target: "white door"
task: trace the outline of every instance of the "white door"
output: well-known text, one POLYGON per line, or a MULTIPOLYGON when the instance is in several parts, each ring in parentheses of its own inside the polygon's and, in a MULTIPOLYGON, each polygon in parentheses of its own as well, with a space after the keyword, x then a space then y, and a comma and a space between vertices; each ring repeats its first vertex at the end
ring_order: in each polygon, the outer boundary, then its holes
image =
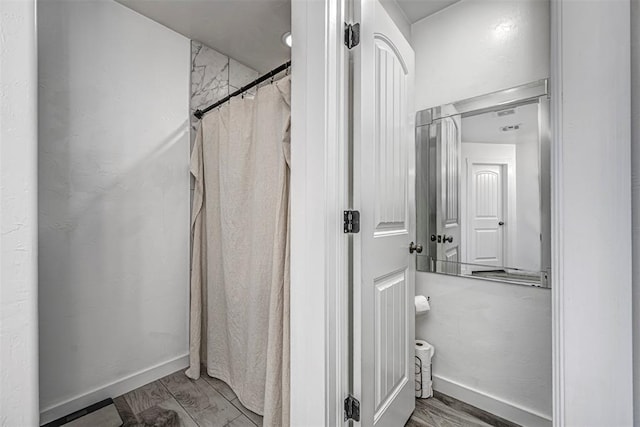
POLYGON ((460 252, 461 236, 460 178, 461 158, 461 116, 453 116, 441 119, 431 125, 437 134, 436 159, 436 166, 438 179, 437 196, 440 201, 440 209, 436 211, 437 235, 437 259, 443 265, 437 266, 437 270, 450 274, 459 274, 461 256, 460 252))
MULTIPOLYGON (((468 200, 470 223, 470 263, 503 268, 504 263, 504 235, 505 217, 504 212, 506 192, 504 190, 504 165, 498 164, 481 164, 473 163, 469 165, 470 182, 468 194, 468 200)), ((488 268, 473 266, 473 270, 485 270, 488 268)))
POLYGON ((354 49, 354 205, 361 213, 361 230, 354 240, 354 394, 360 400, 361 426, 403 426, 415 407, 414 358, 414 304, 415 256, 409 253, 410 242, 415 239, 415 212, 414 187, 415 175, 414 108, 412 96, 414 65, 414 54, 409 44, 379 3, 363 0, 356 2, 361 26, 360 45, 354 49))

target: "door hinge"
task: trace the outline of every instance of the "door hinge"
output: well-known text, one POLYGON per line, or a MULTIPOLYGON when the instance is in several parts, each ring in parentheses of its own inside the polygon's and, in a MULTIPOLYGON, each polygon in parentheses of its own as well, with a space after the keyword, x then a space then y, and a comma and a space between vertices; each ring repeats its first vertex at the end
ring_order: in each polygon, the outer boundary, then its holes
POLYGON ((359 233, 360 229, 360 215, 359 211, 355 210, 345 210, 343 214, 344 222, 344 233, 359 233))
POLYGON ((345 23, 345 27, 344 42, 348 49, 351 49, 359 45, 360 41, 360 23, 355 23, 351 24, 345 23))
POLYGON ((344 420, 347 421, 350 419, 359 422, 360 420, 360 402, 356 398, 351 395, 344 399, 344 407, 345 413, 344 420))

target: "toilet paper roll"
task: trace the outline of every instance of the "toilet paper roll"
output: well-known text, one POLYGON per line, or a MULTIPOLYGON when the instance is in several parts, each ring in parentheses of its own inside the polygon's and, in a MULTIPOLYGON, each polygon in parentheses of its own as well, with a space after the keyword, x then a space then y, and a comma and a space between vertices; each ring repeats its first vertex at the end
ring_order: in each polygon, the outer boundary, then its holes
POLYGON ((415 306, 416 314, 420 314, 425 313, 430 310, 430 305, 428 299, 423 295, 417 295, 419 296, 415 296, 415 306))
POLYGON ((431 360, 435 352, 435 348, 430 344, 423 340, 415 340, 415 361, 416 365, 415 370, 415 396, 419 398, 428 398, 433 396, 432 380, 431 375, 431 360))

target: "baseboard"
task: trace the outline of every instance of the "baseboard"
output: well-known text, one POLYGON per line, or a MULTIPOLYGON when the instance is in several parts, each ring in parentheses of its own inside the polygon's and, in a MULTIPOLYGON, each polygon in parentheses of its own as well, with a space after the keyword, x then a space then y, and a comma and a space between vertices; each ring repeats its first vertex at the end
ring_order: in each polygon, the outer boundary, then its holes
POLYGON ((550 417, 533 410, 518 405, 500 398, 472 388, 452 380, 435 375, 433 375, 433 388, 442 393, 503 418, 523 426, 532 427, 548 427, 552 426, 552 421, 550 417))
POLYGON ((40 426, 47 423, 79 410, 104 399, 116 397, 184 368, 188 367, 189 363, 189 355, 185 354, 176 358, 156 365, 144 370, 135 373, 85 393, 64 401, 42 409, 40 413, 40 426))

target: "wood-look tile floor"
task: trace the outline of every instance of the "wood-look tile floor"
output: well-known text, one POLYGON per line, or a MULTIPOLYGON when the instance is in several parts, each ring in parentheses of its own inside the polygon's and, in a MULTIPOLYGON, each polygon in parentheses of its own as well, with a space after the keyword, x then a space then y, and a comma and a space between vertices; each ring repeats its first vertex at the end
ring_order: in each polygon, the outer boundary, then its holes
MULTIPOLYGON (((204 370, 199 380, 190 380, 181 370, 114 399, 115 404, 123 421, 123 427, 139 427, 143 426, 168 427, 262 427, 262 417, 244 407, 230 387, 221 380, 209 377, 204 370), (176 412, 177 420, 171 411, 172 417, 161 417, 168 410, 176 412)), ((429 399, 416 399, 416 408, 405 427, 519 427, 514 424, 474 407, 437 392, 434 397, 429 399)))
POLYGON ((262 417, 252 412, 243 406, 229 386, 221 380, 209 377, 205 371, 198 380, 190 380, 181 370, 159 380, 146 385, 114 399, 115 404, 123 421, 123 427, 134 427, 151 425, 155 427, 251 427, 262 426, 262 417), (168 417, 166 422, 156 417, 156 421, 152 421, 156 415, 163 410, 173 410, 177 415, 178 419, 168 417))
POLYGON ((491 414, 445 395, 436 392, 434 397, 427 399, 416 399, 416 407, 411 417, 404 427, 485 427, 489 426, 500 427, 519 427, 518 425, 491 414))

